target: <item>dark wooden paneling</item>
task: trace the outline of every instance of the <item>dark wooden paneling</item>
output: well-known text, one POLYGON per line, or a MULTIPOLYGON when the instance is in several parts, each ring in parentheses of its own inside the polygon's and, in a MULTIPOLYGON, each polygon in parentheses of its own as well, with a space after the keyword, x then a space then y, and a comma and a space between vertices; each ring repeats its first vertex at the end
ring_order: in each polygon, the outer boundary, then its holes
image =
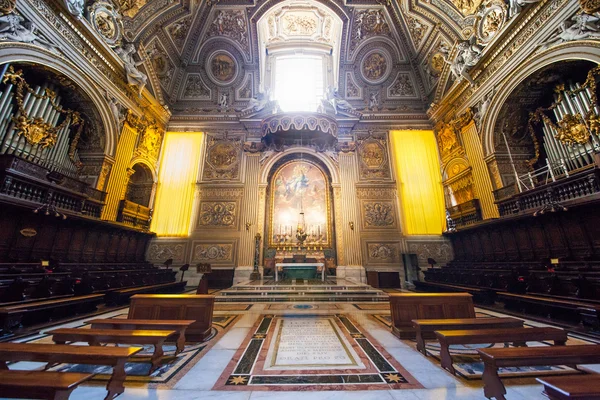
POLYGON ((144 261, 146 245, 153 235, 103 221, 70 217, 65 220, 57 218, 52 215, 34 214, 31 210, 8 204, 0 203, 0 262, 34 262, 43 259, 51 259, 61 262, 137 262, 144 261), (35 230, 35 235, 29 237, 24 235, 20 232, 26 228, 35 230))
POLYGON ((487 222, 446 235, 453 243, 456 261, 481 261, 481 255, 478 249, 478 243, 481 247, 485 261, 534 261, 555 258, 579 260, 600 259, 600 204, 592 204, 569 208, 567 212, 548 213, 537 217, 529 216, 521 216, 514 218, 506 218, 487 222))

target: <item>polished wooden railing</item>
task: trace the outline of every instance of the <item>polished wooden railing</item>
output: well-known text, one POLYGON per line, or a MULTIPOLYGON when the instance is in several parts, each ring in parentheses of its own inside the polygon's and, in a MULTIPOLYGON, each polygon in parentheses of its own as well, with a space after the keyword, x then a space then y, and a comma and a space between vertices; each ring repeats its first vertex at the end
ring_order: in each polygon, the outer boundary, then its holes
POLYGON ((464 227, 475 224, 482 221, 482 216, 481 211, 480 204, 478 199, 473 199, 464 203, 448 208, 448 210, 450 217, 454 223, 456 228, 464 227))
POLYGON ((151 210, 147 207, 141 205, 127 200, 121 200, 119 206, 117 221, 129 226, 145 229, 149 229, 151 217, 151 210))

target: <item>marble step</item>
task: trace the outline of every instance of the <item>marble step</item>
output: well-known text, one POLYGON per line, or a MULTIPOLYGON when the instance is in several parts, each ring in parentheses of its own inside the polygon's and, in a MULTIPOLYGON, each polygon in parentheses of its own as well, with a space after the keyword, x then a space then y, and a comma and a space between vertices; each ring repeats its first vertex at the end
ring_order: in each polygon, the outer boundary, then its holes
POLYGON ((255 293, 244 296, 224 296, 220 294, 216 296, 215 301, 220 302, 321 302, 319 301, 328 302, 388 302, 388 296, 384 294, 337 294, 333 293, 323 294, 296 293, 282 294, 264 294, 258 295, 255 293))
POLYGON ((352 290, 355 291, 373 291, 374 289, 370 286, 338 286, 316 285, 313 286, 309 285, 287 286, 245 286, 237 285, 226 290, 231 291, 250 291, 255 292, 275 290, 296 291, 302 290, 303 291, 309 290, 334 291, 352 290))
POLYGON ((299 290, 266 290, 258 292, 256 291, 234 291, 224 290, 218 293, 221 296, 249 296, 262 295, 260 296, 269 295, 293 295, 297 294, 304 295, 361 295, 379 296, 387 298, 387 294, 375 290, 367 291, 341 290, 309 290, 301 289, 299 290))

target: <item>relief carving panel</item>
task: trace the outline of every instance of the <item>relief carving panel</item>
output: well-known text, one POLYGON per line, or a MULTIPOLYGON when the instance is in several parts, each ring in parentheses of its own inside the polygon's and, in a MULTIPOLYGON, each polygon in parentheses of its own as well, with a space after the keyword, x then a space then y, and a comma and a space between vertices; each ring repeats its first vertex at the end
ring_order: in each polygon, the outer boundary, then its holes
POLYGON ((396 221, 395 204, 390 201, 363 201, 362 205, 363 229, 387 229, 396 227, 396 221))
POLYGON ((208 181, 213 180, 238 180, 240 172, 240 163, 242 148, 242 143, 240 139, 220 139, 211 137, 208 144, 203 179, 208 181))
POLYGON ((389 159, 387 153, 387 140, 383 137, 375 137, 370 131, 369 134, 366 138, 361 138, 357 139, 358 144, 359 166, 359 170, 361 179, 389 179, 390 177, 389 159))
POLYGON ((367 264, 394 264, 400 262, 400 246, 398 242, 367 242, 367 264))
POLYGON ((206 262, 218 264, 226 264, 234 262, 234 243, 228 243, 223 244, 219 243, 199 243, 194 245, 191 260, 191 262, 206 262))
POLYGON ((168 259, 172 258, 175 263, 180 262, 184 262, 185 243, 178 242, 180 243, 156 243, 150 244, 148 250, 147 257, 149 261, 162 262, 166 261, 168 259))
POLYGON ((235 227, 237 212, 238 210, 236 201, 219 201, 217 202, 202 202, 200 205, 200 210, 198 222, 198 226, 221 228, 230 228, 235 227))

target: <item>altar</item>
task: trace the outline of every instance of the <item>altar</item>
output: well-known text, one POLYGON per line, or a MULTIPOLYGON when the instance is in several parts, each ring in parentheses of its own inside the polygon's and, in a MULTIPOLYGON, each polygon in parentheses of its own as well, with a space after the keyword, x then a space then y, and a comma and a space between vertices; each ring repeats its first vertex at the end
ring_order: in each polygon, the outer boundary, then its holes
POLYGON ((275 263, 275 281, 279 281, 279 270, 281 269, 284 274, 285 278, 296 279, 312 279, 316 277, 317 271, 320 266, 321 272, 321 280, 325 282, 325 267, 324 263, 275 263))

